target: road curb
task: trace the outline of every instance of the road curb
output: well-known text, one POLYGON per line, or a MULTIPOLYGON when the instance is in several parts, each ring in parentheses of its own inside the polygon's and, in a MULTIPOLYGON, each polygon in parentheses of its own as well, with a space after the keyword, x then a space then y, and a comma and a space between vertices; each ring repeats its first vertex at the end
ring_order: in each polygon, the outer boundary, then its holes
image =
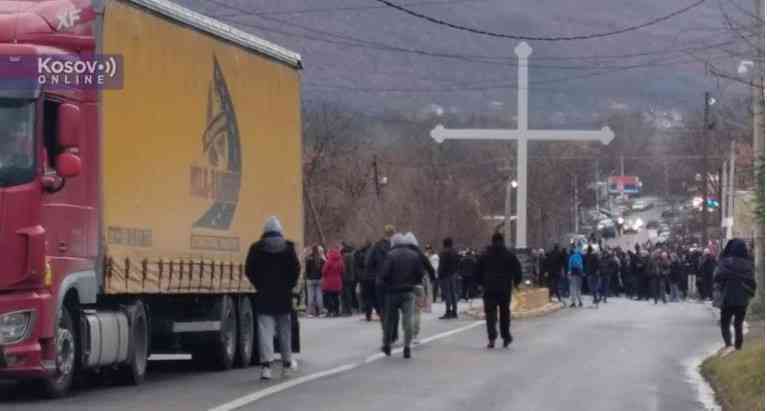
MULTIPOLYGON (((530 310, 518 311, 512 311, 512 319, 527 319, 541 317, 558 311, 562 309, 562 305, 558 303, 550 303, 542 307, 530 310)), ((471 319, 480 320, 485 320, 485 315, 482 307, 477 307, 464 312, 463 315, 471 319)))

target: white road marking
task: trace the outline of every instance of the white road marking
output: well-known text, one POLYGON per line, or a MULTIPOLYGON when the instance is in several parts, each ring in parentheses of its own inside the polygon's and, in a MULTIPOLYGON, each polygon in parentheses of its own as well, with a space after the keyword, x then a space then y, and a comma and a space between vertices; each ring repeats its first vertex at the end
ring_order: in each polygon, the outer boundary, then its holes
MULTIPOLYGON (((370 356, 361 362, 347 364, 331 369, 304 376, 277 384, 267 388, 263 389, 210 409, 209 411, 232 411, 270 396, 302 384, 306 383, 352 370, 386 357, 383 353, 378 353, 370 356)), ((469 330, 485 323, 484 321, 476 321, 468 325, 435 335, 421 340, 421 346, 434 341, 445 338, 469 330)), ((392 354, 397 354, 402 353, 403 348, 392 349, 392 354)))

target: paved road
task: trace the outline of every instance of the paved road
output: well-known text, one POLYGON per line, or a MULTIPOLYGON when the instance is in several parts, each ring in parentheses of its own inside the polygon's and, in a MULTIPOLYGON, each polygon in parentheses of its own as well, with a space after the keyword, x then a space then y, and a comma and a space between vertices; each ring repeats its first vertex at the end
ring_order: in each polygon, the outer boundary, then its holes
POLYGON ((416 350, 412 360, 393 357, 355 369, 347 373, 299 386, 246 406, 245 410, 285 411, 307 409, 320 411, 461 410, 587 410, 592 411, 639 410, 702 410, 702 404, 698 402, 696 387, 686 375, 685 360, 711 350, 717 343, 717 329, 712 311, 702 304, 688 303, 655 306, 645 303, 617 299, 597 309, 567 310, 546 318, 517 323, 514 333, 517 340, 511 350, 487 350, 483 348, 484 330, 480 327, 416 350))
MULTIPOLYGON (((598 309, 568 309, 544 318, 514 322, 515 342, 511 350, 486 351, 484 327, 479 326, 418 347, 414 352, 414 359, 407 361, 397 356, 368 363, 339 374, 298 385, 244 406, 244 410, 418 410, 514 409, 527 410, 700 410, 695 387, 686 376, 685 360, 709 351, 718 344, 718 333, 713 312, 702 304, 684 303, 655 306, 647 303, 616 299, 598 309)), ((264 384, 259 381, 257 368, 218 373, 197 371, 189 361, 154 362, 147 383, 139 387, 101 386, 76 392, 73 397, 52 402, 38 400, 14 386, 0 386, 0 407, 23 411, 34 410, 180 410, 206 410, 265 389, 346 364, 359 364, 374 353, 379 343, 378 323, 367 323, 354 319, 304 320, 304 349, 301 372, 291 379, 264 384)), ((441 321, 434 319, 436 313, 425 321, 425 337, 476 323, 471 321, 441 321)))

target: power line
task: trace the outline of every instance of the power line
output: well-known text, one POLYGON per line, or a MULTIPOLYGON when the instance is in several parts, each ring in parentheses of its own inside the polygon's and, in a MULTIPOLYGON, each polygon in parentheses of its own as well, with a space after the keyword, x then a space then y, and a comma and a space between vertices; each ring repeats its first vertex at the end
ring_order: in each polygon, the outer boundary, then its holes
POLYGON ((448 27, 453 29, 491 37, 531 41, 563 41, 586 40, 602 38, 626 33, 644 28, 669 20, 672 18, 685 13, 703 4, 706 0, 699 0, 683 8, 663 16, 653 19, 641 24, 630 26, 617 30, 601 33, 595 33, 583 35, 569 36, 536 36, 500 33, 461 25, 436 18, 413 10, 404 6, 399 5, 387 0, 373 0, 375 1, 420 19, 428 21, 432 23, 448 27))
MULTIPOLYGON (((288 10, 276 10, 254 11, 248 13, 245 15, 254 15, 258 16, 271 15, 293 15, 304 14, 327 13, 343 12, 348 11, 357 11, 383 9, 388 9, 388 6, 382 5, 367 5, 363 6, 328 7, 322 8, 312 8, 288 10)), ((428 1, 407 3, 407 6, 443 6, 455 4, 484 2, 488 0, 447 0, 443 1, 428 1)), ((241 14, 228 14, 226 15, 218 15, 219 18, 236 16, 241 14)))
MULTIPOLYGON (((237 11, 241 15, 254 15, 263 20, 270 21, 283 26, 291 26, 314 34, 342 40, 342 41, 313 37, 307 34, 291 32, 246 22, 240 22, 229 16, 215 15, 211 17, 224 19, 233 24, 288 36, 303 38, 307 40, 360 48, 366 48, 383 51, 457 60, 473 63, 510 66, 516 66, 516 57, 510 57, 462 54, 403 47, 354 37, 313 28, 290 21, 264 16, 249 10, 227 4, 218 0, 208 0, 209 2, 231 10, 237 11)), ((652 50, 630 54, 608 55, 576 56, 566 57, 540 56, 536 57, 536 61, 559 60, 591 60, 624 59, 657 55, 684 53, 727 46, 737 43, 733 40, 710 43, 697 43, 686 48, 652 50)), ((530 67, 542 67, 562 69, 591 69, 596 67, 582 66, 561 66, 534 64, 530 67)), ((603 65, 597 68, 608 68, 603 65)), ((721 36, 716 36, 718 40, 721 36)))
MULTIPOLYGON (((442 88, 383 88, 361 87, 323 84, 319 83, 306 82, 304 83, 308 88, 329 89, 362 93, 427 94, 431 93, 436 94, 466 91, 484 91, 500 89, 517 89, 517 83, 479 83, 459 85, 458 87, 442 88)), ((624 66, 607 70, 601 70, 575 76, 568 76, 551 79, 534 81, 528 83, 532 85, 539 84, 550 84, 597 77, 640 68, 644 68, 665 67, 679 65, 698 63, 695 59, 658 61, 624 66)), ((561 91, 561 89, 551 91, 561 91)))

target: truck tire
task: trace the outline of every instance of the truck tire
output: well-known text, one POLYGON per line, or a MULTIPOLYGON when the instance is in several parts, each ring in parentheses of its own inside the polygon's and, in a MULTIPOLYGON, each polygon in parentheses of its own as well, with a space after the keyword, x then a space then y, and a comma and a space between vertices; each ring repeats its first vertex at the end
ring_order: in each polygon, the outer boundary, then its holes
POLYGON ((236 363, 238 367, 247 367, 250 365, 253 355, 255 335, 255 318, 249 296, 241 296, 239 299, 237 312, 238 328, 237 351, 237 358, 236 363))
POLYGON ((143 304, 139 299, 129 311, 130 321, 130 341, 128 349, 128 362, 118 368, 117 375, 120 382, 127 385, 138 385, 142 384, 145 378, 148 358, 149 354, 149 335, 148 316, 143 304))
POLYGON ((221 326, 214 340, 214 350, 213 365, 215 369, 222 370, 228 370, 232 368, 236 356, 237 336, 237 315, 232 296, 226 295, 221 298, 220 318, 221 326))
POLYGON ((68 394, 73 382, 77 367, 77 358, 79 351, 77 334, 70 310, 65 306, 61 305, 56 326, 56 333, 54 339, 56 354, 56 368, 53 375, 46 379, 42 380, 43 396, 50 398, 59 398, 68 394))

